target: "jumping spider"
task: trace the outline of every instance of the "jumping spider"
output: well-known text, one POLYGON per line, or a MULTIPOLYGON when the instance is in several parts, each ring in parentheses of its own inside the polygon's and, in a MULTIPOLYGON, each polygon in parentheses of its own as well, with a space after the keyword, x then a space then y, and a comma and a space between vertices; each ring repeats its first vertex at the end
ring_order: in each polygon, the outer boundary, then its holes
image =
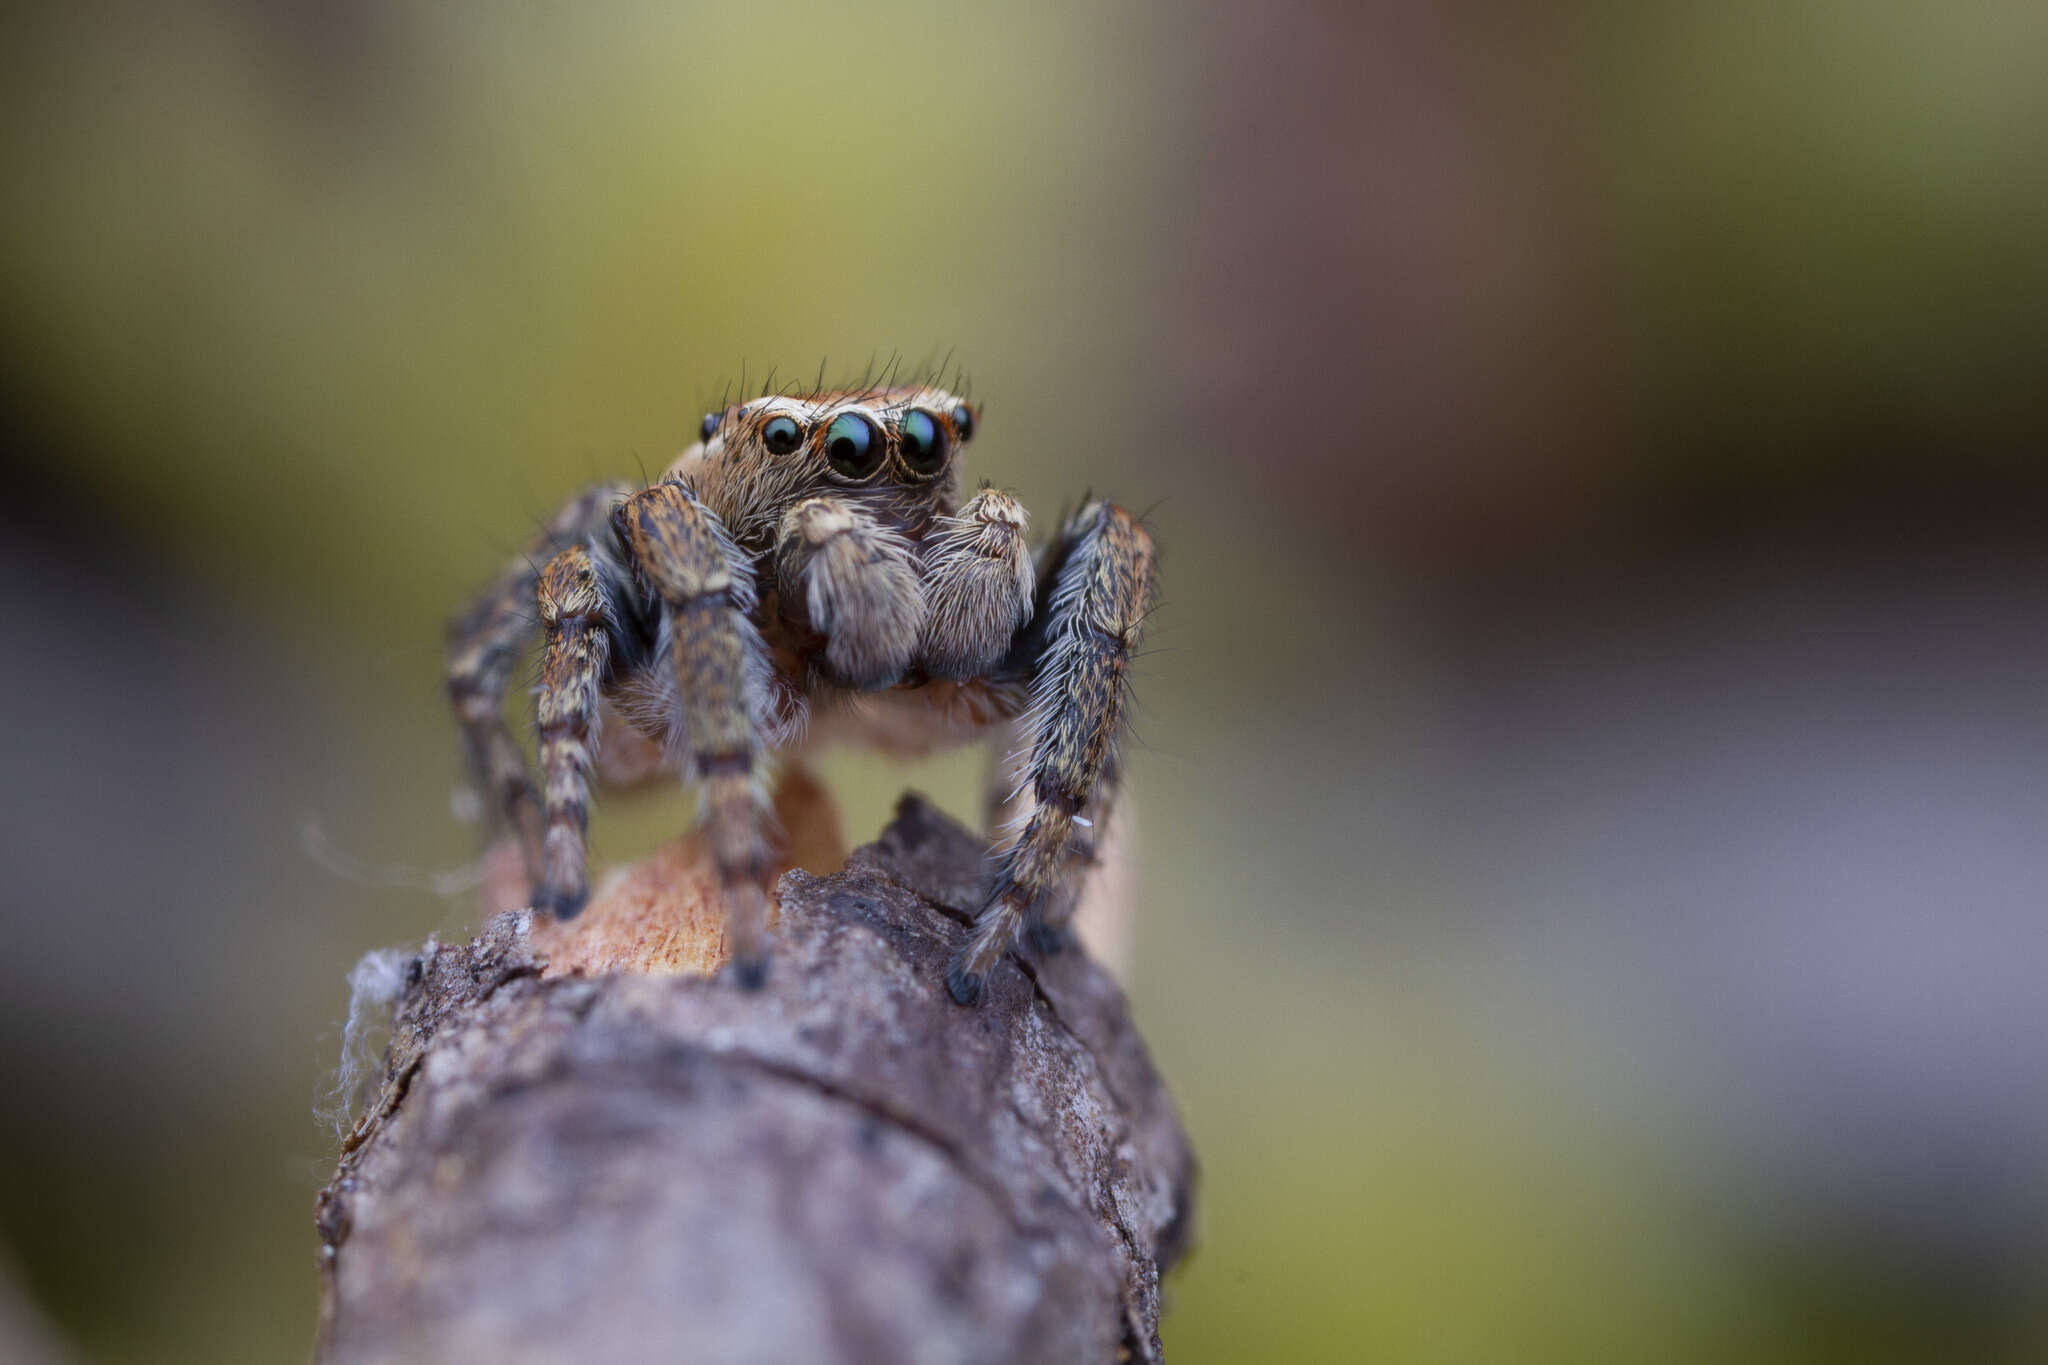
POLYGON ((452 628, 448 686, 476 778, 520 836, 537 908, 568 919, 588 898, 585 837, 590 773, 619 784, 670 769, 701 785, 705 839, 722 884, 734 975, 745 986, 766 979, 771 760, 821 738, 853 738, 904 755, 984 736, 1014 779, 1015 836, 998 839, 991 880, 971 934, 948 970, 952 998, 970 1005, 1021 928, 1047 951, 1059 945, 1117 784, 1130 661, 1153 594, 1153 544, 1137 519, 1115 504, 1091 500, 1034 554, 1025 542, 1026 509, 1009 494, 985 485, 963 503, 960 452, 978 427, 978 408, 932 385, 761 397, 705 416, 700 437, 649 487, 603 484, 575 497, 452 628), (536 619, 544 640, 536 713, 542 786, 537 796, 502 705, 536 619), (600 720, 614 735, 600 751, 600 720))

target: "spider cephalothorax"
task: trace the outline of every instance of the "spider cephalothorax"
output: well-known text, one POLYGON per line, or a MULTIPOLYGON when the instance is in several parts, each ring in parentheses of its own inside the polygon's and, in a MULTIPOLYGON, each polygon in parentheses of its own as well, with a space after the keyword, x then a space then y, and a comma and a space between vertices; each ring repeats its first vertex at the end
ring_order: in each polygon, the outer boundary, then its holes
POLYGON ((978 425, 978 409, 940 388, 922 385, 758 398, 705 416, 699 438, 650 486, 602 485, 574 498, 451 631, 450 691, 477 776, 494 792, 525 846, 536 908, 570 918, 588 899, 585 841, 590 773, 621 783, 670 767, 702 787, 705 837, 723 882, 734 970, 742 983, 759 983, 765 970, 770 768, 779 753, 797 759, 814 728, 904 752, 985 735, 1014 769, 1005 802, 1022 808, 997 853, 985 904, 949 975, 953 996, 969 1004, 1021 927, 1046 946, 1058 943, 1115 788, 1130 657, 1152 597, 1152 542, 1134 517, 1109 502, 1089 502, 1034 554, 1025 541, 1026 511, 1011 495, 985 486, 962 503, 961 452, 978 425), (542 785, 537 794, 502 707, 537 605, 544 646, 536 712, 542 785))

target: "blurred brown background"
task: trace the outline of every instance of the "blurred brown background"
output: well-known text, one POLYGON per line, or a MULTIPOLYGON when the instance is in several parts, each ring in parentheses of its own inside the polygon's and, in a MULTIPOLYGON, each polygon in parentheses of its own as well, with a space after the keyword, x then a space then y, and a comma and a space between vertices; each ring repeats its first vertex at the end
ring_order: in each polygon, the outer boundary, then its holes
MULTIPOLYGON (((10 11, 0 54, 6 581, 0 1087, 0 1314, 92 1361, 288 1361, 309 1346, 315 1277, 310 1198, 334 1151, 322 1123, 351 963, 366 950, 468 925, 466 898, 337 878, 306 853, 304 829, 375 865, 460 866, 471 835, 449 815, 456 751, 439 694, 440 622, 572 487, 665 463, 741 368, 808 375, 953 354, 987 404, 977 470, 1022 492, 1043 525, 1086 486, 1155 510, 1167 596, 1145 665, 1135 778, 1148 916, 1133 996, 1207 1163, 1201 1251, 1174 1282, 1165 1337, 1176 1361, 2021 1361, 2048 1356, 2048 930, 2041 913, 2048 833, 2048 8, 2003 3, 1101 4, 523 7, 205 0, 10 11)), ((599 852, 631 857, 688 818, 679 791, 600 811, 599 852)), ((906 776, 854 757, 833 765, 854 835, 872 834, 906 776)), ((970 756, 907 777, 967 815, 978 767, 970 756)))

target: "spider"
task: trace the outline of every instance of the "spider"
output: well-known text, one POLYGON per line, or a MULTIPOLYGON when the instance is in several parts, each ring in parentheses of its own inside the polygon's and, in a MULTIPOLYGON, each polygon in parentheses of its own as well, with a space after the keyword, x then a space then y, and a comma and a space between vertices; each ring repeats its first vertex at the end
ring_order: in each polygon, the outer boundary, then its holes
POLYGON ((970 1006, 1021 931, 1042 951, 1057 951, 1117 788, 1130 664, 1153 594, 1153 542, 1136 517, 1109 501, 1087 501, 1034 555, 1021 502, 986 483, 962 503, 961 454, 979 426, 979 407, 929 384, 760 397, 705 415, 697 440, 651 485, 600 484, 574 497, 450 630, 448 688, 476 780, 520 839, 536 909, 573 918, 589 898, 586 834, 591 776, 620 785, 672 770, 701 788, 701 828, 721 885, 734 980, 758 988, 768 967, 766 883, 772 869, 771 766, 828 739, 851 739, 907 756, 982 737, 1011 786, 991 801, 992 872, 971 932, 948 967, 949 994, 970 1006), (504 717, 504 699, 536 623, 543 640, 536 709, 540 790, 504 717))

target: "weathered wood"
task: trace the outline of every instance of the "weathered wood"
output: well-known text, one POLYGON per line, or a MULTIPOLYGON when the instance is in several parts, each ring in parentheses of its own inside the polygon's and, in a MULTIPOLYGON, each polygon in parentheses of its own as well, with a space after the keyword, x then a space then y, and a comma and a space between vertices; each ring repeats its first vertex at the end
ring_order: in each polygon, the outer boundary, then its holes
POLYGON ((412 962, 395 1017, 381 1094, 352 1134, 317 1208, 324 1266, 319 1360, 331 1365, 426 1361, 1081 1362, 1158 1359, 1159 1277, 1186 1246, 1195 1166, 1176 1112, 1127 1015, 1121 990, 1080 952, 1001 968, 979 1010, 954 1006, 942 979, 984 872, 980 843, 912 796, 888 829, 835 876, 784 875, 774 973, 756 994, 700 974, 718 961, 714 900, 687 842, 618 877, 567 931, 523 912, 495 916, 469 945, 433 946, 412 962))

